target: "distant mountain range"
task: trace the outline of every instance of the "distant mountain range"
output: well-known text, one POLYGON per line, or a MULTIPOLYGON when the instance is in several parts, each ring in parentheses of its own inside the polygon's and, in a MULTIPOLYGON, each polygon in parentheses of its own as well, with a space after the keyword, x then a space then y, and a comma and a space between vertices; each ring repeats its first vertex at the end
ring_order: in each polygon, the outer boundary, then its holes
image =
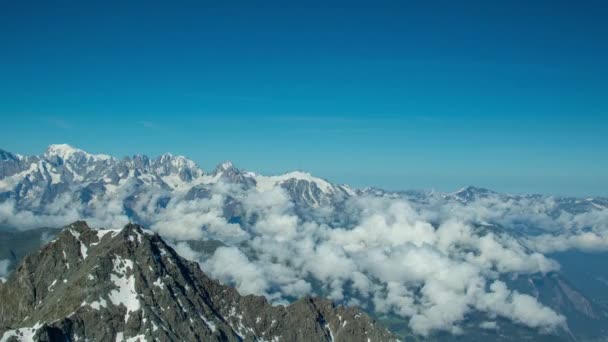
MULTIPOLYGON (((301 303, 303 296, 321 296, 346 305, 362 307, 404 340, 534 340, 599 341, 608 336, 608 278, 599 265, 582 278, 575 270, 600 264, 583 260, 599 260, 608 249, 608 199, 600 197, 579 198, 538 195, 510 195, 472 186, 450 193, 431 191, 387 191, 375 188, 357 189, 333 183, 300 171, 272 176, 241 170, 228 161, 208 172, 186 157, 167 154, 154 158, 141 155, 119 159, 105 155, 94 155, 67 145, 51 145, 42 156, 24 156, 0 150, 0 226, 6 226, 0 248, 0 262, 4 261, 9 273, 18 273, 21 258, 58 234, 56 228, 77 220, 87 220, 93 227, 121 227, 133 221, 151 228, 184 257, 198 261, 206 274, 247 294, 263 295, 273 304, 301 303)), ((124 331, 124 338, 146 333, 117 323, 108 334, 124 331)), ((63 323, 61 334, 81 334, 63 323)), ((223 331, 226 337, 238 330, 228 324, 223 331)), ((183 330, 177 335, 163 335, 189 339, 183 330)), ((5 326, 10 331, 18 325, 13 321, 5 326)), ((260 341, 261 331, 249 326, 260 341)), ((314 333, 328 333, 315 325, 314 333)), ((27 312, 29 326, 36 324, 27 312)), ((204 334, 202 324, 195 334, 204 334)), ((225 312, 217 318, 226 320, 225 312)))
MULTIPOLYGON (((65 144, 49 145, 44 154, 37 156, 24 156, 5 151, 0 149, 0 201, 13 200, 18 207, 37 212, 45 212, 45 206, 63 196, 67 196, 73 201, 84 204, 92 204, 104 197, 108 197, 125 190, 132 197, 137 196, 138 192, 153 188, 163 192, 169 196, 173 193, 184 193, 187 199, 205 198, 210 195, 209 187, 221 182, 235 184, 245 189, 254 188, 264 191, 279 186, 287 191, 292 201, 298 206, 319 207, 334 205, 350 197, 364 195, 387 196, 402 196, 412 200, 422 201, 430 196, 467 203, 491 196, 500 196, 503 200, 543 199, 548 196, 536 195, 514 195, 500 194, 487 189, 470 186, 451 193, 415 191, 387 191, 375 188, 355 189, 345 185, 337 185, 305 172, 297 171, 275 176, 265 176, 236 168, 231 162, 224 162, 210 172, 205 172, 187 157, 164 154, 156 158, 140 155, 119 159, 103 154, 94 155, 65 144)), ((593 197, 584 199, 569 197, 552 197, 556 204, 553 209, 557 212, 561 210, 574 213, 597 209, 602 210, 608 209, 608 198, 593 197)), ((126 210, 131 210, 130 203, 125 203, 126 210)), ((159 206, 167 198, 159 199, 159 206)))
POLYGON ((84 203, 89 202, 98 197, 110 195, 128 186, 136 193, 138 188, 153 187, 166 191, 187 192, 186 197, 193 199, 205 196, 205 188, 221 181, 238 184, 246 188, 255 187, 266 189, 279 185, 288 190, 296 202, 312 206, 325 205, 341 197, 356 195, 356 191, 345 185, 335 185, 304 172, 293 172, 282 175, 268 177, 238 169, 230 162, 225 162, 219 165, 211 172, 205 172, 191 160, 185 157, 166 154, 154 159, 144 155, 138 155, 120 160, 106 155, 94 155, 68 145, 50 145, 45 153, 39 156, 23 156, 0 150, 0 200, 13 199, 22 207, 33 208, 43 208, 45 204, 67 194, 84 203))

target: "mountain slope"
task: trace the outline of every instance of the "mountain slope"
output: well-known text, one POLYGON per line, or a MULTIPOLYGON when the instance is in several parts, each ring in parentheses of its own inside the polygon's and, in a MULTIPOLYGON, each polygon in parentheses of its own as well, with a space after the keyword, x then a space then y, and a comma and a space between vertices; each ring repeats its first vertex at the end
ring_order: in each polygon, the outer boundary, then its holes
POLYGON ((6 282, 0 285, 0 334, 2 341, 19 340, 66 341, 88 340, 101 341, 135 340, 278 341, 394 341, 389 332, 378 325, 365 314, 354 308, 337 307, 327 300, 306 297, 288 306, 271 306, 263 296, 240 296, 235 289, 222 285, 206 276, 196 263, 183 259, 157 235, 131 223, 120 230, 97 230, 89 228, 84 222, 76 222, 63 230, 58 237, 37 252, 26 257, 6 282))

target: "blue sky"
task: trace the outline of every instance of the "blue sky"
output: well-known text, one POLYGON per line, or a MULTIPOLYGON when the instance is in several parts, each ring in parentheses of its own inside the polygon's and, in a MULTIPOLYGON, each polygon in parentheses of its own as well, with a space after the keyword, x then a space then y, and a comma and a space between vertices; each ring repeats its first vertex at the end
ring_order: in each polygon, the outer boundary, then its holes
POLYGON ((608 22, 607 1, 533 1, 333 2, 248 2, 93 2, 12 1, 0 3, 0 116, 2 124, 0 148, 24 154, 40 153, 50 143, 68 143, 90 151, 121 156, 142 153, 157 155, 164 152, 187 155, 207 170, 228 159, 245 169, 271 174, 299 168, 336 182, 393 189, 422 188, 450 191, 471 184, 503 191, 585 195, 608 195, 608 22))

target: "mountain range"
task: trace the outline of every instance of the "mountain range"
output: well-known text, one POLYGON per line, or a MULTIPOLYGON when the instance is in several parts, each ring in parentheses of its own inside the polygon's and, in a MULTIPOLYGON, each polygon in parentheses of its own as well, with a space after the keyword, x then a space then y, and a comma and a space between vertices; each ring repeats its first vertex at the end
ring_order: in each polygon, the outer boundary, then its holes
POLYGON ((205 172, 191 160, 184 157, 165 153, 154 160, 142 154, 120 160, 106 155, 94 155, 65 144, 51 145, 41 156, 23 156, 0 150, 0 200, 13 199, 22 207, 42 208, 46 203, 68 193, 83 202, 89 202, 100 196, 107 195, 127 186, 134 188, 153 187, 167 191, 187 191, 186 197, 193 199, 205 196, 205 187, 222 181, 238 184, 246 188, 252 187, 267 188, 280 185, 289 191, 297 202, 312 206, 326 205, 337 198, 355 195, 356 191, 345 185, 335 185, 304 172, 293 172, 277 176, 267 177, 237 169, 231 162, 225 162, 219 165, 211 172, 205 172))
MULTIPOLYGON (((362 307, 404 340, 537 340, 600 341, 608 335, 608 286, 600 266, 585 277, 572 276, 582 263, 601 259, 608 247, 608 199, 600 197, 579 198, 538 195, 511 195, 471 186, 449 193, 433 191, 388 191, 375 188, 355 189, 298 171, 270 177, 239 169, 228 161, 207 172, 186 157, 167 154, 154 158, 141 155, 119 159, 105 155, 94 155, 68 145, 52 145, 40 156, 25 156, 0 150, 0 219, 6 244, 0 244, 0 260, 8 264, 9 281, 23 274, 21 259, 55 237, 68 240, 76 227, 88 236, 97 231, 80 224, 62 231, 55 228, 79 220, 87 220, 94 227, 128 227, 120 231, 141 231, 132 221, 148 227, 156 234, 142 234, 146 242, 162 243, 175 259, 181 255, 200 264, 196 268, 190 261, 170 259, 211 282, 214 278, 246 295, 264 296, 270 303, 259 304, 272 313, 276 306, 316 308, 325 305, 309 298, 321 296, 348 307, 362 307)), ((64 319, 75 310, 90 311, 73 305, 52 314, 62 323, 44 328, 44 334, 82 335, 81 330, 64 319)), ((25 326, 5 317, 4 329, 35 326, 47 313, 36 316, 32 301, 28 309, 13 319, 27 318, 25 326)), ((104 338, 123 332, 125 338, 145 334, 154 318, 145 316, 148 323, 134 328, 116 323, 104 338)), ((161 317, 180 328, 158 338, 191 339, 180 322, 161 317)), ((238 324, 233 322, 218 331, 238 339, 238 324)), ((122 258, 148 265, 152 251, 142 260, 136 255, 120 254, 122 258)), ((71 289, 89 285, 80 278, 65 278, 71 289)), ((91 266, 81 251, 69 265, 91 266)), ((140 284, 148 283, 156 274, 135 274, 140 284)), ((160 309, 156 303, 140 303, 146 313, 160 309)), ((320 340, 327 339, 327 329, 313 324, 320 340)), ((74 291, 74 303, 95 301, 74 291)), ((204 324, 199 323, 192 333, 207 337, 204 324)), ((262 340, 262 330, 246 325, 255 332, 248 338, 262 340)), ((117 230, 107 244, 123 244, 117 230)), ((215 325, 228 320, 226 312, 220 310, 215 325)), ((110 274, 115 264, 106 256, 104 260, 110 274)), ((85 246, 90 256, 100 241, 85 246)), ((103 289, 82 290, 104 297, 103 289)), ((43 284, 56 278, 39 280, 43 284)))
MULTIPOLYGON (((512 195, 500 194, 487 189, 469 186, 452 193, 441 193, 433 191, 387 191, 375 188, 355 189, 345 185, 338 185, 305 172, 296 171, 274 176, 265 176, 238 169, 230 162, 224 162, 210 172, 204 171, 193 161, 183 156, 175 156, 169 153, 153 158, 141 155, 119 159, 103 154, 92 154, 65 144, 50 145, 42 155, 24 156, 5 151, 0 149, 0 201, 14 200, 18 207, 36 211, 43 211, 46 204, 66 195, 82 203, 91 203, 103 196, 108 196, 127 188, 134 197, 140 189, 152 187, 168 193, 184 192, 187 199, 203 198, 209 195, 208 188, 220 182, 236 184, 244 188, 256 188, 262 191, 278 186, 286 190, 294 203, 300 206, 319 207, 335 204, 347 198, 364 194, 402 196, 415 200, 436 196, 465 203, 493 195, 499 195, 505 200, 532 199, 546 197, 541 195, 512 195)), ((581 212, 596 209, 603 210, 608 209, 608 198, 597 197, 582 199, 571 197, 553 197, 557 204, 554 211, 581 212)))

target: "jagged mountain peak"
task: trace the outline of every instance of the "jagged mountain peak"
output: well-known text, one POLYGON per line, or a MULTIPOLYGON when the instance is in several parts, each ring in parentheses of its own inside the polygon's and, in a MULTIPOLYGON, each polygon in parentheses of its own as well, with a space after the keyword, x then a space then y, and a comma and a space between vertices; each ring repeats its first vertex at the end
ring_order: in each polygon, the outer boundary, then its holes
MULTIPOLYGON (((207 198, 213 185, 221 182, 238 185, 233 189, 256 189, 263 192, 280 187, 285 191, 298 208, 307 209, 342 203, 346 199, 360 195, 404 197, 423 202, 430 197, 434 197, 457 201, 465 204, 479 199, 497 196, 504 198, 543 200, 547 196, 512 196, 473 186, 469 186, 452 193, 435 193, 419 194, 389 191, 373 188, 357 190, 344 185, 339 185, 302 171, 297 171, 271 176, 266 176, 238 169, 232 162, 225 162, 217 166, 214 172, 206 173, 193 161, 185 157, 168 153, 152 159, 145 155, 137 155, 119 160, 105 155, 94 155, 66 144, 50 145, 44 156, 22 156, 5 151, 0 153, 0 201, 13 200, 18 207, 43 212, 54 212, 54 200, 72 198, 74 208, 84 205, 83 211, 87 213, 89 204, 102 202, 118 193, 126 192, 124 207, 131 219, 140 220, 139 216, 132 216, 134 200, 144 193, 153 189, 163 191, 163 199, 159 202, 161 206, 167 203, 168 199, 184 193, 186 199, 207 198)), ((587 210, 603 210, 608 207, 608 199, 594 198, 582 202, 576 198, 556 198, 552 199, 560 210, 579 212, 587 210)))
POLYGON ((157 235, 131 223, 120 229, 92 229, 82 220, 65 227, 57 238, 37 252, 26 257, 4 284, 0 284, 0 335, 2 340, 79 340, 112 341, 116 340, 149 341, 199 340, 212 341, 363 341, 389 341, 394 339, 390 333, 356 308, 346 308, 318 298, 304 298, 288 306, 271 306, 263 296, 240 296, 236 290, 208 278, 196 263, 183 259, 157 235))
POLYGON ((229 171, 234 171, 238 170, 231 161, 225 161, 219 164, 218 164, 214 171, 215 174, 222 173, 229 171))
POLYGON ((47 159, 50 159, 58 157, 65 161, 77 158, 83 158, 87 160, 114 160, 114 158, 108 155, 102 154, 91 154, 81 149, 75 148, 68 144, 53 144, 48 146, 43 156, 47 159))
POLYGON ((237 188, 249 189, 256 188, 262 192, 277 186, 284 188, 295 201, 308 206, 317 206, 357 194, 346 186, 338 186, 308 173, 299 171, 287 173, 283 175, 267 177, 238 169, 231 161, 220 163, 212 173, 207 174, 193 161, 183 156, 166 153, 153 159, 145 155, 137 155, 119 160, 103 155, 94 155, 66 144, 50 145, 43 157, 34 156, 13 162, 2 161, 4 165, 0 169, 0 179, 11 178, 0 182, 0 194, 8 198, 14 198, 26 206, 39 204, 43 207, 56 198, 72 193, 77 193, 74 197, 84 203, 98 200, 127 186, 134 193, 146 188, 156 188, 165 191, 176 191, 188 193, 188 198, 199 198, 194 192, 206 193, 206 188, 215 183, 222 182, 238 185, 237 188))
POLYGON ((486 197, 493 194, 498 194, 491 190, 485 188, 473 186, 469 185, 458 190, 446 196, 453 198, 462 202, 468 202, 476 200, 476 199, 486 197))
POLYGON ((175 167, 182 168, 180 167, 196 168, 198 167, 196 163, 190 159, 184 156, 180 155, 174 155, 170 153, 165 153, 158 157, 157 160, 158 163, 169 163, 175 167))
POLYGON ((2 149, 0 149, 0 161, 17 161, 19 160, 21 156, 17 155, 2 149))
POLYGON ((460 189, 453 193, 455 194, 467 192, 486 193, 493 193, 495 192, 486 188, 474 186, 473 185, 469 185, 460 189))

